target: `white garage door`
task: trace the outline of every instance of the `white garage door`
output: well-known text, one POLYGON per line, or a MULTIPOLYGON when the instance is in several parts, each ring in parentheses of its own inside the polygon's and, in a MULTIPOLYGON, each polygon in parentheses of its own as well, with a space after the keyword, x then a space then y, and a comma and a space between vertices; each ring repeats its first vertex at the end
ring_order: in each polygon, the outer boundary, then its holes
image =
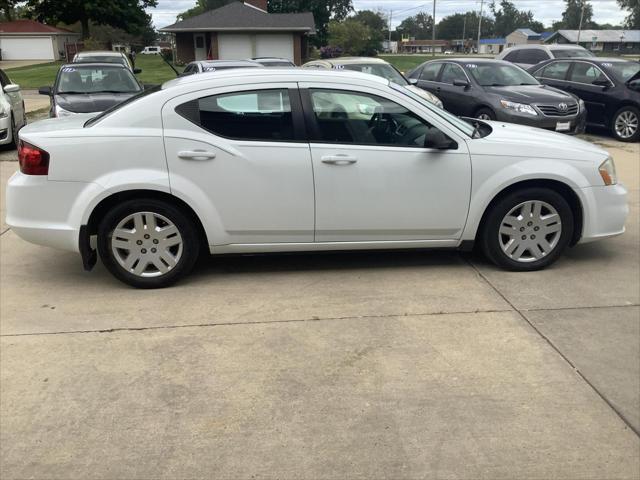
POLYGON ((218 39, 218 51, 219 59, 224 60, 230 60, 247 59, 253 57, 253 51, 251 37, 246 34, 219 34, 218 39))
POLYGON ((2 60, 54 60, 53 43, 50 37, 4 37, 0 39, 0 48, 2 51, 2 60))
POLYGON ((286 58, 292 61, 294 60, 293 35, 291 34, 258 34, 256 37, 256 57, 273 57, 286 58))

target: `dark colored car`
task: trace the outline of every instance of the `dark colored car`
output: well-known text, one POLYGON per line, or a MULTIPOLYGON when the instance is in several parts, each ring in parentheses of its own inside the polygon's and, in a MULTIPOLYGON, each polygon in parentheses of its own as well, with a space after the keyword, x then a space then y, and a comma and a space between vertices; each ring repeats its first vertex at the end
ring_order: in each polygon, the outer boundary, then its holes
POLYGON ((186 76, 194 74, 219 71, 234 68, 264 68, 260 63, 249 60, 201 60, 199 61, 194 61, 187 64, 183 72, 178 76, 186 76))
POLYGON ((442 100, 445 109, 459 116, 516 123, 567 133, 580 133, 584 131, 586 114, 582 101, 567 92, 551 87, 543 85, 523 69, 508 62, 498 60, 474 58, 456 58, 458 59, 429 61, 422 64, 408 74, 409 78, 417 80, 418 86, 435 94, 442 100))
POLYGON ((141 92, 143 88, 130 69, 121 64, 107 63, 75 63, 64 65, 60 68, 53 86, 41 87, 38 93, 50 96, 51 102, 50 117, 60 117, 67 116, 79 113, 100 113, 141 92))
POLYGON ((583 100, 587 109, 587 124, 606 128, 610 130, 615 138, 621 141, 631 142, 640 140, 640 63, 620 58, 595 58, 590 58, 550 60, 534 66, 528 70, 541 82, 547 85, 567 91, 583 100))

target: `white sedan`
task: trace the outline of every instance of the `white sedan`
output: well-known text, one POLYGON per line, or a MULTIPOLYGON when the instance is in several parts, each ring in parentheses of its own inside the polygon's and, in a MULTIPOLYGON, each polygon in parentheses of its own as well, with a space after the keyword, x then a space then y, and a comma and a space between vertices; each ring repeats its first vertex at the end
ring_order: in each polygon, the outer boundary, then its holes
POLYGON ((119 279, 133 286, 147 288, 167 286, 190 271, 203 249, 213 254, 364 249, 450 248, 469 249, 477 242, 492 261, 508 269, 524 271, 544 268, 556 260, 567 246, 622 234, 628 210, 626 189, 616 179, 614 164, 607 152, 585 141, 533 128, 497 122, 464 121, 434 106, 411 92, 382 78, 354 72, 284 69, 244 69, 196 75, 173 80, 154 90, 148 90, 97 117, 83 115, 41 121, 20 130, 20 170, 10 179, 7 190, 7 222, 16 234, 29 241, 80 253, 88 270, 96 263, 97 251, 105 265, 119 279))
POLYGON ((18 132, 27 122, 24 102, 19 85, 12 83, 4 71, 0 69, 0 145, 13 145, 17 146, 18 132))

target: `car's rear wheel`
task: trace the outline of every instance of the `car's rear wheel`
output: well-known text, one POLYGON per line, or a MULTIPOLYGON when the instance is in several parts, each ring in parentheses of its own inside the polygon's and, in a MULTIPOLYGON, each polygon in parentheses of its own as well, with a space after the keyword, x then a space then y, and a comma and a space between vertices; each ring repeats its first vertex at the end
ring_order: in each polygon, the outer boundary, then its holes
POLYGON ((640 110, 631 106, 626 106, 618 110, 613 118, 611 129, 613 134, 616 139, 625 142, 634 142, 640 140, 640 110))
POLYGON ((103 262, 109 271, 118 279, 137 288, 162 288, 172 284, 192 269, 199 254, 200 244, 196 228, 184 212, 169 203, 153 199, 135 200, 120 203, 105 215, 98 228, 98 251, 103 262))
POLYGON ((481 108, 476 112, 475 117, 481 120, 487 120, 489 121, 496 120, 496 116, 495 114, 491 109, 487 108, 481 108))
POLYGON ((514 271, 529 271, 541 269, 551 264, 558 258, 569 243, 573 235, 574 221, 571 208, 563 196, 553 190, 544 188, 527 188, 507 195, 495 204, 488 213, 481 232, 481 244, 486 256, 497 265, 514 271))

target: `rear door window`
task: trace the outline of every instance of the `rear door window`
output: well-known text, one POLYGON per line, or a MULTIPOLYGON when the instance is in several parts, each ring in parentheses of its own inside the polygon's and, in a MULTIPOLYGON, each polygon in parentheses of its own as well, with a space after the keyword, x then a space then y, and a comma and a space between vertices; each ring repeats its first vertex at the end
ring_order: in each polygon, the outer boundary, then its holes
POLYGON ((542 50, 538 49, 520 49, 517 63, 523 63, 529 65, 534 65, 542 61, 548 60, 550 58, 548 54, 542 50))
POLYGON ((561 80, 565 80, 568 71, 570 66, 570 62, 554 62, 549 64, 542 69, 537 71, 535 76, 539 78, 541 77, 549 79, 561 80))
POLYGON ((288 89, 271 89, 269 90, 246 91, 209 96, 190 101, 177 107, 176 112, 183 117, 207 131, 226 138, 241 140, 270 141, 294 141, 294 130, 288 89))
POLYGON ((420 76, 420 80, 429 81, 436 81, 439 72, 442 66, 442 63, 431 63, 424 66, 420 76))
POLYGON ((503 59, 503 60, 508 61, 513 63, 517 63, 519 60, 519 55, 520 51, 518 50, 514 50, 506 55, 503 59))

